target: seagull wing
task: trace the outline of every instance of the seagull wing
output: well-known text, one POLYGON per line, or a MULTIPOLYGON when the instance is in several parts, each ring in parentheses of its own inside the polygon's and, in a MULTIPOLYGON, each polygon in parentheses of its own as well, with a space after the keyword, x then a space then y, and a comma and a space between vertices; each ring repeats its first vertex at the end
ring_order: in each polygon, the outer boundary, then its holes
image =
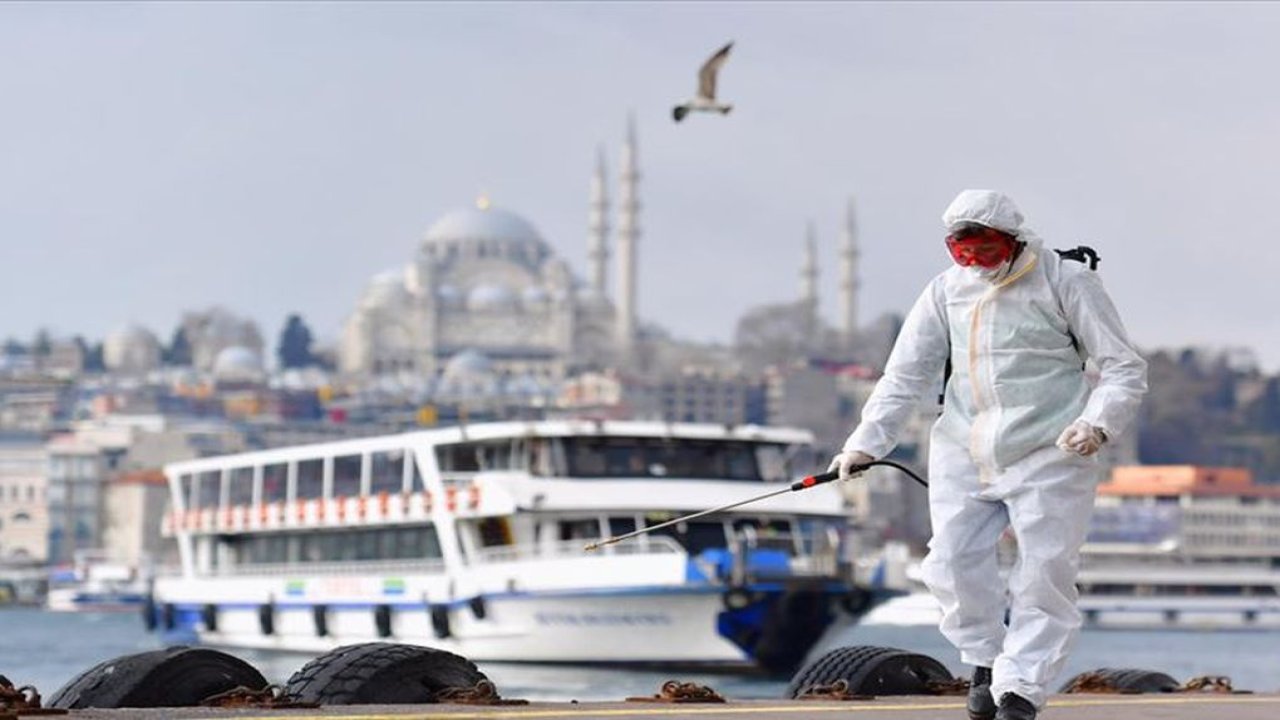
POLYGON ((731 41, 711 56, 701 67, 699 73, 699 80, 698 95, 709 100, 715 100, 716 91, 717 73, 728 58, 733 42, 731 41))

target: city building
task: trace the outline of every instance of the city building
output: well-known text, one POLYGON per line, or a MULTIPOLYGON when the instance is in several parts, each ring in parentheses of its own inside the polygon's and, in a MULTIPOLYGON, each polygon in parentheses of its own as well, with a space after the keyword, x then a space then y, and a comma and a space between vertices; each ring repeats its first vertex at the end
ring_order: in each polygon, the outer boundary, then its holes
POLYGON ((13 564, 40 563, 46 559, 48 524, 45 469, 47 461, 42 439, 38 434, 7 432, 0 435, 0 565, 13 564))

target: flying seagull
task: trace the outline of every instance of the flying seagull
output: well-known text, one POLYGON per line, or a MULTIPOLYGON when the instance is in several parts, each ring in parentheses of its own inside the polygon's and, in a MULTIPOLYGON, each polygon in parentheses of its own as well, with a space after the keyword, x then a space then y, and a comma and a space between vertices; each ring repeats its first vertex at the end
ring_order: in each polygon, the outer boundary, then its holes
POLYGON ((718 112, 725 115, 731 111, 733 105, 721 103, 716 100, 716 85, 718 72, 728 58, 733 42, 731 41, 711 56, 701 67, 698 74, 698 89, 694 98, 673 108, 674 121, 679 122, 691 111, 718 112))

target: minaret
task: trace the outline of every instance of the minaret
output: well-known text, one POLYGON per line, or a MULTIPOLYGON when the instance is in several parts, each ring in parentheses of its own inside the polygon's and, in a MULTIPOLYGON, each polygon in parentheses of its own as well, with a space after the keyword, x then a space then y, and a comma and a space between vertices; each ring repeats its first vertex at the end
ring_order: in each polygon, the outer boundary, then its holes
POLYGON ((588 252, 591 285, 594 293, 602 297, 606 295, 607 287, 607 274, 608 250, 607 244, 608 226, 608 203, 606 183, 604 149, 599 148, 596 167, 590 185, 590 196, 588 252))
POLYGON ((818 302, 817 282, 818 276, 816 241, 816 232, 813 221, 809 221, 807 225, 804 251, 800 274, 801 301, 804 307, 804 330, 807 338, 811 342, 816 339, 814 335, 818 326, 817 318, 818 302))
POLYGON ((620 165, 619 212, 617 231, 618 280, 616 306, 617 310, 616 331, 617 349, 621 357, 629 357, 635 341, 636 321, 636 264, 637 244, 640 233, 638 218, 640 205, 638 199, 638 183, 640 176, 637 165, 637 146, 634 115, 628 117, 627 136, 622 149, 620 165))
POLYGON ((851 196, 847 201, 845 221, 842 231, 840 253, 840 339, 842 350, 851 351, 858 328, 857 305, 858 284, 857 273, 857 263, 858 253, 856 237, 856 223, 854 201, 851 196))

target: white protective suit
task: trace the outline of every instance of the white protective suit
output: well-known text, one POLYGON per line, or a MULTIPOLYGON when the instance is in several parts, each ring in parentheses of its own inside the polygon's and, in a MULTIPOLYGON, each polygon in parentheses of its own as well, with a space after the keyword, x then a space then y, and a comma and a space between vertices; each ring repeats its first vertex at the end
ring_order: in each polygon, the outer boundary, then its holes
POLYGON ((964 663, 993 668, 992 696, 1015 692, 1040 707, 1066 659, 1081 624, 1075 585, 1079 548, 1085 539, 1099 473, 1097 458, 1066 452, 1054 442, 1070 424, 1081 419, 1114 439, 1130 425, 1146 389, 1146 364, 1132 345, 1097 274, 1082 263, 1062 259, 1022 226, 1022 215, 1004 194, 968 189, 955 200, 942 217, 949 228, 967 220, 1015 234, 1027 244, 1015 259, 992 274, 954 265, 932 280, 909 312, 882 376, 843 449, 882 458, 895 447, 900 431, 922 399, 935 393, 949 356, 952 367, 941 415, 932 429, 928 468, 932 537, 923 567, 924 580, 943 607, 942 632, 960 651, 964 663), (1009 579, 1010 623, 1004 626, 1006 594, 999 580, 995 545, 1004 530, 1013 527, 1019 554, 1009 579), (1091 390, 1082 368, 1083 356, 1095 362, 1101 377, 1091 390))

